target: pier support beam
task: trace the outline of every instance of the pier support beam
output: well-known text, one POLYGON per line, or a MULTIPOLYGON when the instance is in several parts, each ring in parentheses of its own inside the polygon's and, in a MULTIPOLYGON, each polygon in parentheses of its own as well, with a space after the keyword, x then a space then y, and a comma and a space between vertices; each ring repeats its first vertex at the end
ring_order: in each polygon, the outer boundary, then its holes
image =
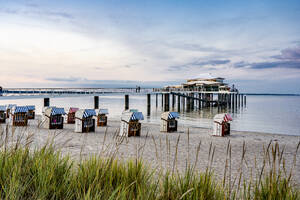
POLYGON ((94 109, 99 109, 99 96, 94 96, 94 109))
POLYGON ((241 95, 239 93, 238 95, 238 106, 239 108, 241 104, 240 103, 241 99, 241 95))
POLYGON ((164 103, 164 94, 162 92, 161 97, 161 106, 163 109, 164 103))
POLYGON ((174 109, 175 105, 175 94, 172 94, 172 109, 174 109))
POLYGON ((244 104, 246 107, 246 94, 244 97, 244 104))
POLYGON ((237 102, 238 94, 236 94, 238 93, 234 94, 235 98, 235 103, 234 101, 236 111, 237 109, 237 102))
POLYGON ((151 94, 147 94, 147 115, 150 116, 151 112, 151 94))
POLYGON ((191 100, 189 96, 189 94, 186 98, 186 105, 187 109, 186 107, 187 112, 189 112, 191 107, 190 103, 191 105, 191 100))
POLYGON ((191 106, 190 110, 192 110, 193 112, 194 108, 194 93, 191 93, 190 96, 191 97, 190 100, 191 106))
POLYGON ((164 107, 164 112, 165 112, 169 111, 170 107, 169 109, 169 93, 165 93, 164 96, 164 102, 165 100, 164 107))
POLYGON ((50 105, 50 99, 48 98, 44 98, 44 107, 49 107, 50 105))
POLYGON ((128 110, 129 108, 129 96, 127 93, 125 96, 125 110, 128 110))
POLYGON ((156 109, 158 106, 158 94, 156 92, 156 109))
MULTIPOLYGON (((198 102, 198 108, 200 111, 201 107, 201 103, 202 103, 200 99, 198 102)), ((201 93, 198 93, 198 98, 201 99, 201 93)))
POLYGON ((241 105, 243 108, 244 104, 244 97, 243 99, 244 95, 242 93, 241 95, 241 105))
POLYGON ((185 97, 183 95, 182 100, 182 108, 184 112, 185 109, 185 97))
POLYGON ((180 112, 180 95, 178 95, 177 98, 177 111, 180 112))

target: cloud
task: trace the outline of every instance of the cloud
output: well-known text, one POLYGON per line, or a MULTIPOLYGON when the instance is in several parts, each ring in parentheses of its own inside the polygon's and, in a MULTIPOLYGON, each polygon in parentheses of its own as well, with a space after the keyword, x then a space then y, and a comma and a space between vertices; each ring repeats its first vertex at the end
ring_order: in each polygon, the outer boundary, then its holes
POLYGON ((210 66, 214 66, 226 64, 230 63, 230 60, 226 59, 227 60, 216 60, 200 61, 195 61, 191 62, 181 65, 172 66, 168 67, 167 71, 179 71, 186 70, 192 68, 196 68, 209 65, 210 66))
POLYGON ((243 61, 235 63, 234 62, 234 67, 237 68, 241 68, 260 69, 280 68, 299 69, 300 69, 300 46, 296 46, 298 47, 291 48, 287 48, 282 50, 280 55, 271 56, 271 58, 276 59, 272 61, 257 62, 251 63, 250 63, 243 61))
POLYGON ((37 17, 59 18, 66 19, 74 19, 75 17, 71 14, 67 12, 63 11, 54 11, 47 9, 41 8, 39 5, 35 4, 26 4, 26 7, 21 9, 22 8, 0 8, 0 13, 15 15, 23 15, 37 17))
POLYGON ((46 78, 45 80, 57 82, 74 82, 83 81, 84 79, 76 77, 61 78, 49 77, 51 78, 46 78))
POLYGON ((298 46, 296 47, 283 49, 281 52, 281 54, 276 56, 273 56, 273 58, 275 58, 283 60, 300 60, 300 46, 298 46))
POLYGON ((242 68, 259 69, 279 68, 285 68, 296 69, 300 69, 300 61, 272 61, 268 62, 268 61, 265 62, 249 63, 243 61, 241 62, 234 63, 234 67, 237 68, 242 68))

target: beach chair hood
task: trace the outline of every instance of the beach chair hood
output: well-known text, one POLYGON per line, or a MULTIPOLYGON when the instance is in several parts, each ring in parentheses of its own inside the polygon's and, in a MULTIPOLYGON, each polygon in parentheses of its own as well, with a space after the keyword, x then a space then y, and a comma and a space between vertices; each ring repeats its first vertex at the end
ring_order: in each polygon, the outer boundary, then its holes
POLYGON ((93 116, 96 116, 96 113, 94 109, 78 109, 80 110, 76 111, 75 116, 76 118, 81 119, 93 116))
POLYGON ((225 122, 232 121, 232 116, 231 118, 230 114, 222 113, 223 114, 219 114, 215 115, 214 120, 216 122, 221 123, 225 122))
POLYGON ((34 111, 35 110, 35 106, 33 105, 28 105, 27 107, 29 111, 34 111))
POLYGON ((134 120, 144 120, 144 116, 143 116, 142 112, 133 111, 135 112, 128 111, 124 111, 122 114, 121 120, 127 122, 127 123, 134 120))
POLYGON ((179 118, 179 113, 177 112, 165 112, 161 114, 161 118, 164 120, 167 120, 179 118))
POLYGON ((99 109, 98 114, 109 114, 108 111, 108 109, 99 109))
POLYGON ((66 114, 64 110, 64 108, 50 107, 48 107, 47 109, 46 107, 45 114, 47 116, 60 115, 64 115, 66 114))
POLYGON ((2 105, 0 105, 0 111, 6 111, 7 107, 8 106, 2 105))
POLYGON ((28 110, 27 106, 16 106, 12 108, 12 112, 13 114, 18 113, 27 113, 28 111, 28 110))

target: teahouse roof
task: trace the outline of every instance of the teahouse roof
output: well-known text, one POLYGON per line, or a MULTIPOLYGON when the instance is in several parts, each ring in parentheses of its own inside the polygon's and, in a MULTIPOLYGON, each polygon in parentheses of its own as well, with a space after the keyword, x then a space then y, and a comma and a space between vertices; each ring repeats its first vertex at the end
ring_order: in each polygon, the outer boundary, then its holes
POLYGON ((96 116, 96 113, 94 109, 79 109, 77 112, 76 110, 75 117, 81 119, 93 116, 96 116))
POLYGON ((225 122, 232 121, 232 116, 231 118, 230 114, 222 113, 223 114, 219 114, 215 115, 214 120, 216 122, 220 123, 225 122))
POLYGON ((123 120, 127 122, 133 121, 136 120, 144 120, 144 116, 143 116, 142 112, 138 112, 137 110, 135 111, 131 110, 127 110, 123 112, 122 115, 121 120, 123 120))
POLYGON ((197 77, 186 80, 189 82, 191 81, 204 80, 214 80, 216 79, 223 80, 226 78, 212 76, 212 74, 210 73, 202 73, 204 74, 199 74, 197 77))
POLYGON ((221 85, 222 83, 214 81, 197 80, 196 81, 192 81, 185 83, 182 84, 184 85, 221 85))
POLYGON ((177 112, 165 112, 161 114, 161 118, 165 120, 173 119, 178 118, 179 118, 179 113, 177 112))

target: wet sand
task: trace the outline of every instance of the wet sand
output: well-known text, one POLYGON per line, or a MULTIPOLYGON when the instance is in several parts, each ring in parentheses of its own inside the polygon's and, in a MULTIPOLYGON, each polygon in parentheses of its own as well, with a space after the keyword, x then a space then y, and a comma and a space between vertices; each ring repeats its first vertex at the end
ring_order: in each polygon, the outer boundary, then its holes
MULTIPOLYGON (((232 131, 230 136, 226 137, 221 137, 211 136, 212 129, 196 128, 189 128, 181 126, 179 121, 178 131, 174 133, 161 133, 158 124, 142 123, 142 132, 140 137, 136 137, 122 138, 118 136, 120 121, 108 120, 108 127, 96 127, 95 133, 74 133, 74 125, 70 124, 65 124, 63 130, 50 130, 38 127, 38 120, 30 120, 28 128, 17 128, 13 131, 9 128, 10 143, 16 142, 17 138, 25 143, 27 138, 30 134, 31 148, 37 148, 52 140, 56 147, 61 151, 63 155, 70 155, 72 159, 77 160, 95 155, 108 156, 114 155, 120 159, 125 159, 140 157, 151 167, 159 169, 183 172, 186 169, 187 163, 195 165, 197 171, 204 171, 210 164, 216 176, 216 177, 222 180, 224 176, 225 166, 227 166, 227 176, 230 170, 233 180, 242 172, 244 177, 248 179, 254 174, 259 172, 256 169, 262 166, 265 157, 264 150, 272 140, 272 144, 279 143, 280 149, 284 148, 283 156, 285 160, 285 165, 288 172, 293 165, 296 148, 300 140, 300 136, 293 136, 262 133, 232 131), (244 159, 241 163, 243 152, 243 145, 245 143, 244 159), (227 149, 230 142, 231 156, 227 149), (212 160, 209 156, 209 152, 214 155, 212 160)), ((293 178, 296 184, 300 184, 300 152, 296 157, 296 164, 293 170, 293 178)), ((1 124, 2 133, 7 125, 1 124)))

